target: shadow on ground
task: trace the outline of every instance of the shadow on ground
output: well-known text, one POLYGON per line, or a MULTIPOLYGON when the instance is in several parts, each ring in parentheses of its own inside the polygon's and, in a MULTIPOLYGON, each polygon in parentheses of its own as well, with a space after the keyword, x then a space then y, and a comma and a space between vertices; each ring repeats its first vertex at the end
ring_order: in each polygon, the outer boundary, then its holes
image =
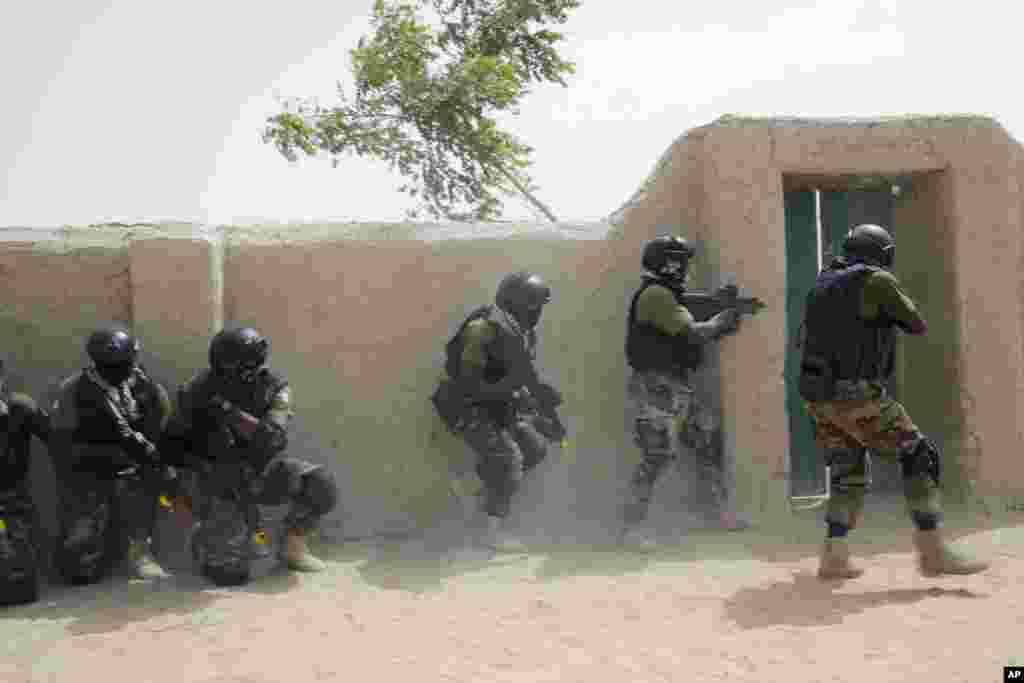
MULTIPOLYGON (((346 571, 377 588, 415 592, 437 591, 453 578, 507 566, 543 582, 576 576, 618 576, 646 572, 652 564, 694 562, 706 559, 775 562, 793 562, 816 556, 822 531, 815 521, 796 520, 785 534, 762 532, 756 527, 739 533, 693 530, 667 543, 653 553, 640 553, 615 546, 610 535, 605 543, 595 533, 590 542, 529 542, 529 554, 500 555, 472 544, 474 529, 463 521, 447 522, 414 537, 338 543, 314 542, 314 553, 331 563, 331 569, 322 577, 326 587, 346 571)), ((168 579, 141 583, 116 573, 96 586, 70 587, 51 581, 36 604, 3 609, 4 618, 67 621, 67 633, 77 635, 113 632, 156 617, 196 613, 235 593, 280 594, 297 588, 303 580, 281 567, 269 566, 244 587, 216 588, 203 578, 181 568, 168 579)), ((777 624, 805 626, 836 623, 846 615, 888 604, 905 604, 936 597, 980 597, 965 591, 949 591, 939 588, 844 594, 835 583, 819 583, 813 575, 795 574, 793 581, 742 590, 725 602, 730 617, 743 628, 760 628, 777 624)), ((853 545, 859 557, 898 552, 911 554, 910 533, 901 516, 879 510, 872 520, 854 536, 853 545)), ((998 527, 1024 526, 1024 518, 997 523, 976 518, 952 520, 948 527, 950 540, 998 527)))
POLYGON ((290 591, 300 583, 297 577, 281 568, 275 568, 257 577, 247 585, 219 589, 203 577, 185 572, 178 572, 164 579, 142 581, 129 578, 121 572, 115 572, 98 584, 82 586, 70 586, 60 583, 50 583, 44 587, 39 601, 34 604, 4 609, 4 618, 19 619, 67 621, 66 632, 71 635, 84 635, 114 632, 153 618, 174 615, 187 615, 208 608, 216 602, 237 593, 275 594, 290 591))
POLYGON ((755 629, 783 625, 806 627, 816 627, 841 623, 845 617, 871 609, 888 605, 905 605, 936 598, 960 598, 981 599, 985 597, 966 589, 947 589, 939 587, 916 589, 898 589, 852 593, 836 592, 846 582, 822 582, 811 572, 796 572, 791 582, 776 582, 764 587, 742 589, 725 601, 725 614, 742 629, 755 629))

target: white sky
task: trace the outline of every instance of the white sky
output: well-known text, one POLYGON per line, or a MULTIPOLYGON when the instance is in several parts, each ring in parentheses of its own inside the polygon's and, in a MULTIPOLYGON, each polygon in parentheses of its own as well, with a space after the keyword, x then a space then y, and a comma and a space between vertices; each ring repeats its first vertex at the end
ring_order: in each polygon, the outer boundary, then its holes
MULTIPOLYGON (((0 194, 0 226, 34 226, 170 219, 212 223, 330 220, 399 221, 411 201, 396 191, 404 178, 379 163, 352 157, 333 170, 326 158, 290 164, 258 139, 266 117, 278 111, 275 96, 318 96, 329 105, 337 80, 350 85, 349 50, 368 29, 371 0, 291 0, 286 3, 257 0, 38 0, 2 3, 0 8, 1 164, 6 176, 0 194)), ((791 115, 855 115, 966 112, 994 115, 1017 139, 1024 140, 1021 32, 1024 5, 1002 0, 970 2, 835 0, 816 3, 734 0, 704 3, 586 0, 562 29, 568 36, 561 53, 578 64, 568 89, 552 86, 539 89, 522 102, 522 116, 506 118, 507 127, 535 149, 533 173, 541 197, 563 221, 596 220, 618 208, 637 188, 665 148, 686 129, 728 113, 791 115)), ((527 205, 510 197, 505 218, 539 220, 527 205)))

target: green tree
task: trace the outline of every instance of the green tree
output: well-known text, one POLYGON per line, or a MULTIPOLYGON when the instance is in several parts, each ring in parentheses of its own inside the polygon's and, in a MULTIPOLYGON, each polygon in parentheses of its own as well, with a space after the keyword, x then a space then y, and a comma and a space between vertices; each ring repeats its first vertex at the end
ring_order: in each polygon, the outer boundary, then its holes
POLYGON ((533 83, 554 82, 566 87, 563 75, 574 73, 574 64, 561 59, 554 46, 565 37, 544 27, 567 22, 569 11, 579 6, 581 0, 374 0, 371 37, 364 36, 350 53, 355 81, 354 99, 349 100, 338 82, 339 106, 324 107, 310 99, 290 98, 282 102, 283 111, 269 118, 262 137, 290 161, 296 161, 300 152, 312 157, 325 152, 336 167, 340 156, 347 153, 386 161, 409 181, 399 190, 419 200, 420 206, 408 214, 415 219, 424 208, 435 220, 488 221, 501 217, 503 206, 497 195, 520 195, 552 221, 557 220, 552 211, 536 198, 527 169, 533 149, 499 127, 492 115, 505 111, 519 114, 517 107, 533 83), (434 26, 426 22, 419 12, 433 10, 434 26))

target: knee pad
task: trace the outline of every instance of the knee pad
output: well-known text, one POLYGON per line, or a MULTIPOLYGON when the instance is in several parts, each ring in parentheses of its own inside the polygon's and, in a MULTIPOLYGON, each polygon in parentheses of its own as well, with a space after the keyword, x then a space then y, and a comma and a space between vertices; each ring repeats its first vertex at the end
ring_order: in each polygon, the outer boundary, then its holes
POLYGON ((39 595, 39 585, 38 568, 33 566, 31 570, 25 572, 17 578, 9 577, 0 577, 0 606, 12 606, 28 604, 38 601, 39 595))
POLYGON ((202 574, 218 587, 228 587, 244 585, 248 583, 251 577, 251 571, 247 563, 243 565, 214 565, 208 564, 203 566, 202 570, 202 574))
POLYGON ((635 422, 634 440, 636 445, 645 452, 658 452, 669 453, 672 448, 670 427, 662 421, 656 421, 639 417, 635 422))
POLYGON ((96 583, 103 579, 110 564, 113 554, 105 545, 72 550, 62 549, 58 552, 57 563, 57 568, 61 575, 69 585, 86 585, 96 583))
POLYGON ((913 443, 901 451, 900 458, 903 480, 909 480, 923 475, 930 477, 937 485, 940 481, 941 467, 940 459, 941 455, 935 443, 928 437, 920 435, 913 443))
POLYGON ((332 511, 337 505, 338 499, 337 486, 333 475, 325 468, 318 468, 302 476, 302 482, 301 497, 304 503, 318 516, 325 515, 332 511))

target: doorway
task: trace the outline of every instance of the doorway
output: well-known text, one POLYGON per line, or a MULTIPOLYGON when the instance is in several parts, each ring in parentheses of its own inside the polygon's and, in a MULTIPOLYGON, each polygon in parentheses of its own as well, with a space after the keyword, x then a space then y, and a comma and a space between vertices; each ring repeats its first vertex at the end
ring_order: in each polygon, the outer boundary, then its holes
MULTIPOLYGON (((856 177, 850 178, 802 178, 785 177, 784 182, 786 273, 786 353, 785 360, 786 404, 790 440, 789 459, 790 496, 811 496, 825 490, 825 466, 815 443, 812 424, 797 390, 800 354, 797 343, 800 335, 805 302, 818 272, 836 256, 841 255, 842 242, 848 230, 857 224, 870 223, 881 225, 896 237, 894 214, 895 199, 901 191, 898 179, 856 177)), ((898 467, 875 458, 871 462, 872 488, 876 490, 892 490, 901 488, 901 475, 898 467)), ((888 388, 899 401, 901 372, 896 372, 888 388)), ((902 364, 897 343, 897 366, 902 364)))

